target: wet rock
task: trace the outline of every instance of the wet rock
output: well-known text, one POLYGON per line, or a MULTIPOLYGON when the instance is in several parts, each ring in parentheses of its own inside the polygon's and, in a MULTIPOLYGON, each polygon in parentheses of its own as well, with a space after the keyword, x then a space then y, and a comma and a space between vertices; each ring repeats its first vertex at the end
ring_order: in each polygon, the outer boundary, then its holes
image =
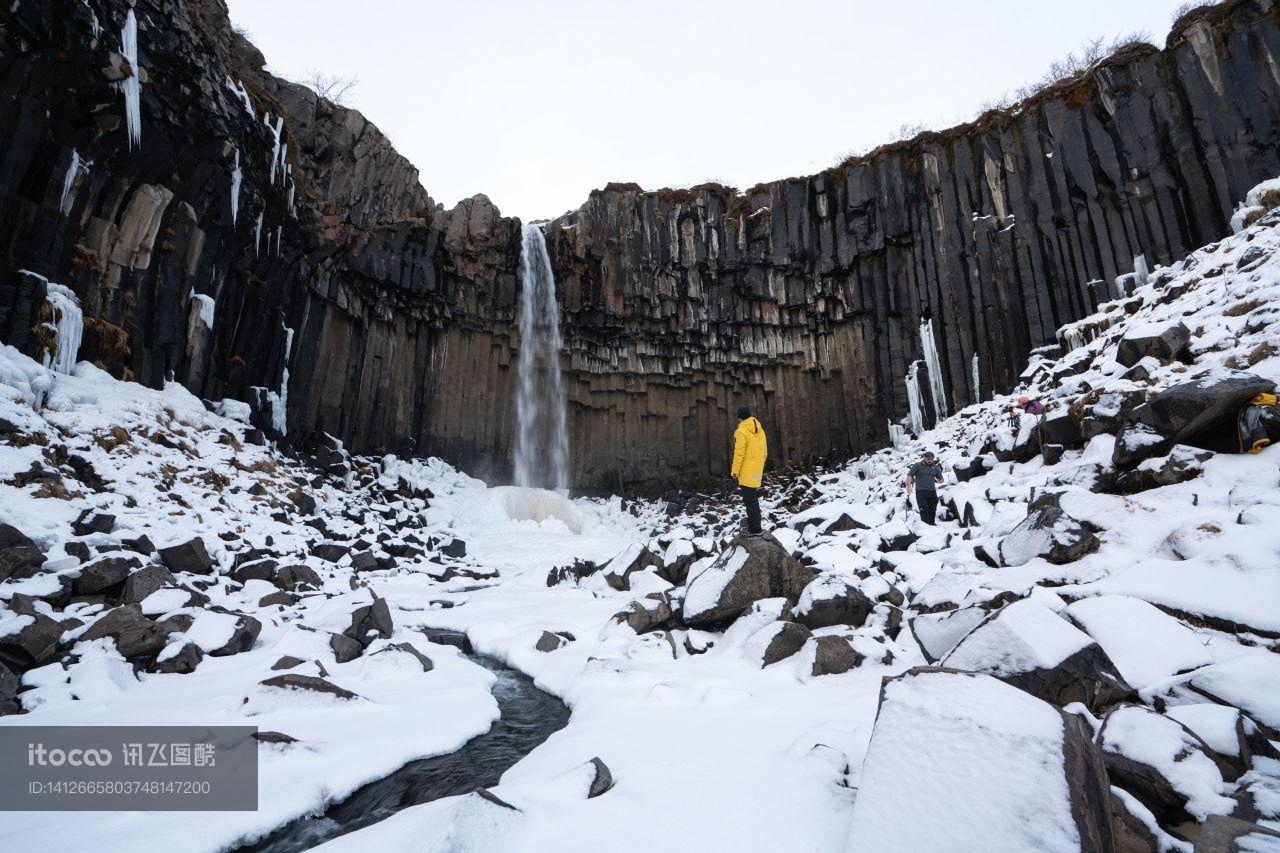
POLYGON ((74 595, 80 596, 91 595, 104 592, 122 583, 129 577, 132 570, 141 566, 141 561, 136 557, 118 557, 110 556, 102 558, 83 568, 73 580, 72 591, 74 595))
POLYGON ((762 661, 762 668, 790 657, 802 649, 812 636, 811 631, 805 626, 794 622, 784 621, 778 623, 774 633, 763 650, 762 661))
POLYGON ((1132 367, 1144 358, 1153 357, 1164 363, 1170 363, 1187 354, 1191 338, 1190 330, 1180 321, 1160 327, 1152 326, 1139 327, 1127 333, 1117 346, 1116 361, 1126 367, 1132 367))
POLYGON ((356 694, 319 677, 289 673, 272 677, 259 682, 264 686, 284 689, 317 692, 349 700, 358 698, 356 694))
POLYGON ((853 669, 862 663, 864 657, 856 651, 845 637, 830 635, 816 637, 815 655, 810 674, 817 676, 843 673, 853 669))
POLYGON ((836 575, 822 575, 810 582, 804 589, 792 611, 796 621, 810 629, 815 629, 837 625, 862 626, 873 609, 874 604, 861 590, 836 575))
POLYGON ((160 558, 173 573, 184 572, 206 575, 211 574, 214 566, 214 562, 207 552, 203 539, 196 537, 184 543, 166 548, 159 549, 160 558))
POLYGON ((203 659, 204 653, 195 643, 187 642, 182 645, 178 651, 162 659, 159 656, 150 668, 153 672, 187 674, 194 671, 203 659))
POLYGON ((34 576, 45 559, 44 555, 33 541, 16 528, 7 524, 0 524, 0 582, 11 577, 20 579, 34 576))
POLYGON ((120 654, 127 659, 154 657, 165 647, 167 633, 157 623, 144 616, 137 605, 123 605, 112 610, 98 620, 80 637, 83 642, 103 638, 113 638, 120 654))
POLYGON ((781 597, 795 603, 812 578, 812 573, 790 555, 777 539, 766 537, 735 539, 718 559, 689 585, 683 604, 683 621, 691 627, 713 629, 737 617, 755 602, 767 598, 781 597))

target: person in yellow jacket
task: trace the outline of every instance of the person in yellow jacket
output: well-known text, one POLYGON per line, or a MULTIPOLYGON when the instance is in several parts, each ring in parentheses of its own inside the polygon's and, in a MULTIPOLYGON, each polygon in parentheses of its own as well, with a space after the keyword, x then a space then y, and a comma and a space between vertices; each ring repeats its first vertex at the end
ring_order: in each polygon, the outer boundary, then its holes
POLYGON ((749 536, 760 536, 762 532, 758 492, 761 486, 763 470, 767 456, 767 437, 759 420, 752 416, 750 408, 744 405, 736 410, 740 421, 734 435, 734 448, 731 470, 731 476, 739 486, 747 512, 747 531, 749 536))

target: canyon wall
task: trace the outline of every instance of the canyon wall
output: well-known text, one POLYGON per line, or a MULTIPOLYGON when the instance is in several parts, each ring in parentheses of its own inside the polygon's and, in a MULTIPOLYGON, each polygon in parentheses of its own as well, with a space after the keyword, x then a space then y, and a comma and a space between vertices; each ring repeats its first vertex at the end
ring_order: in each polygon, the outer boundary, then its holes
MULTIPOLYGON (((561 289, 573 477, 580 487, 645 488, 712 482, 726 472, 733 408, 751 402, 769 427, 775 465, 844 458, 887 443, 889 422, 906 414, 905 373, 922 354, 920 322, 932 319, 948 411, 1014 386, 1028 350, 1053 341, 1056 326, 1090 312, 1141 254, 1152 267, 1229 232, 1229 215, 1247 187, 1280 173, 1280 11, 1270 0, 1233 0, 1179 20, 1164 50, 1136 46, 1008 111, 989 113, 972 124, 894 144, 821 173, 737 191, 717 186, 650 192, 619 183, 593 193, 580 209, 545 226, 561 289)), ((520 227, 479 195, 447 211, 430 200, 414 169, 365 118, 265 72, 261 55, 231 28, 222 0, 20 0, 0 15, 0 340, 39 354, 45 278, 74 288, 89 318, 81 357, 151 385, 173 378, 207 399, 249 399, 257 423, 296 442, 327 431, 356 449, 438 454, 480 476, 502 481, 510 473, 520 227), (131 139, 126 104, 129 80, 139 81, 140 139, 131 139), (136 64, 122 44, 130 7, 139 28, 136 64)))

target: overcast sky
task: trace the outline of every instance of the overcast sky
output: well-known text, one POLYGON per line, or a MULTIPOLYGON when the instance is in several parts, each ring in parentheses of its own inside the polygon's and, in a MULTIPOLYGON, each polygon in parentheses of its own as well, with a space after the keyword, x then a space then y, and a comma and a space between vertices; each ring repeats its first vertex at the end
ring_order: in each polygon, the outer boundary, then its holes
POLYGON ((276 74, 301 80, 311 68, 360 80, 348 104, 362 110, 419 169, 426 190, 446 206, 483 191, 508 215, 542 219, 580 206, 591 189, 612 181, 634 181, 648 189, 718 180, 737 187, 824 169, 846 153, 870 149, 910 122, 942 127, 969 119, 984 102, 1040 76, 1050 64, 1094 36, 1146 30, 1161 47, 1179 0, 911 0, 452 0, 229 0, 233 20, 248 31, 276 74))

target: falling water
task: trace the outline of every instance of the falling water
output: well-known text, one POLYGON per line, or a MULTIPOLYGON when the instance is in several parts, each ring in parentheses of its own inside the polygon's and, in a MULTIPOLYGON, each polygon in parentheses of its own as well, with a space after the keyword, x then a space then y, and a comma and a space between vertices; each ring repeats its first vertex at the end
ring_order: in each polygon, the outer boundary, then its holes
POLYGON ((517 396, 517 426, 514 481, 517 486, 563 489, 568 487, 566 419, 566 401, 560 366, 561 337, 554 279, 543 233, 537 225, 525 224, 522 231, 520 344, 517 396))

